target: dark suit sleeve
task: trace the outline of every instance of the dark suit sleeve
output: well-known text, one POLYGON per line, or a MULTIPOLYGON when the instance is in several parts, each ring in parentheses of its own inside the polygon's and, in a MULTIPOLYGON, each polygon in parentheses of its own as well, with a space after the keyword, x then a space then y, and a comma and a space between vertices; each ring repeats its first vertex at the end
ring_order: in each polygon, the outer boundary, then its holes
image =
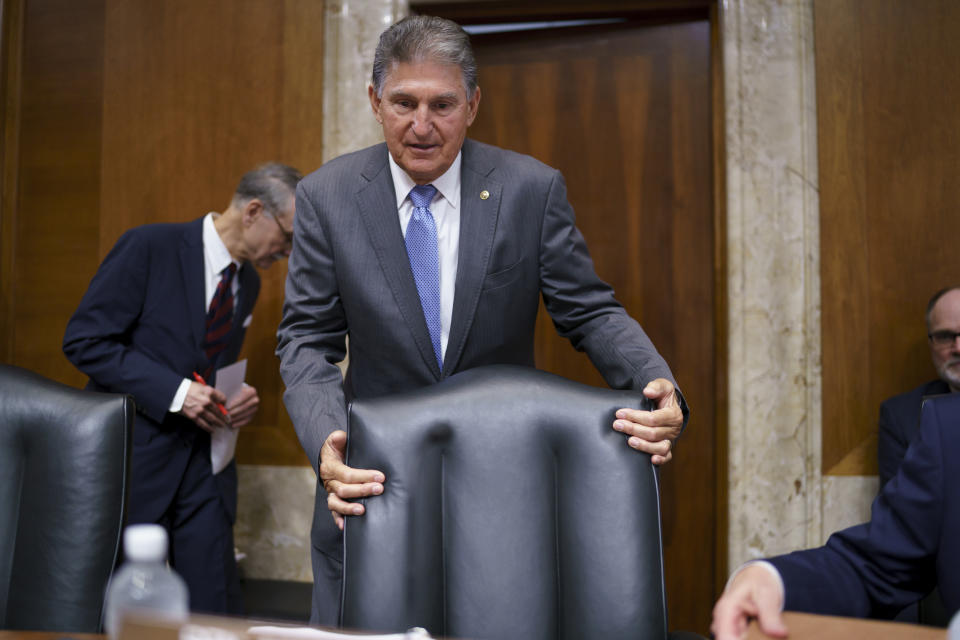
POLYGON ((891 617, 906 605, 919 599, 936 585, 936 557, 941 544, 947 544, 943 527, 945 488, 945 454, 941 444, 941 429, 948 427, 932 405, 923 410, 920 437, 912 443, 897 473, 874 501, 870 522, 835 533, 824 547, 794 553, 770 560, 783 576, 786 589, 785 608, 822 614, 867 617, 891 617))
POLYGON ((346 356, 345 339, 347 324, 340 297, 333 253, 322 225, 317 206, 313 200, 322 197, 318 190, 308 193, 302 182, 297 188, 294 245, 289 260, 282 319, 278 331, 277 355, 281 358, 280 372, 286 386, 284 401, 301 443, 314 469, 318 469, 320 448, 332 430, 347 428, 345 402, 341 373, 337 363, 346 356))
POLYGON ((78 308, 68 323, 63 340, 63 350, 68 359, 102 389, 134 395, 138 409, 157 422, 162 422, 183 376, 131 342, 131 336, 141 315, 148 286, 150 248, 142 233, 132 230, 123 235, 101 264, 78 308))
POLYGON ((878 427, 878 462, 880 482, 880 488, 884 487, 895 475, 904 457, 910 441, 904 436, 905 430, 899 423, 896 413, 888 402, 881 403, 878 427))
POLYGON ((569 339, 576 349, 585 351, 610 386, 619 389, 643 389, 652 379, 665 378, 677 386, 686 425, 689 412, 672 372, 640 325, 630 317, 615 298, 612 288, 598 277, 584 240, 576 226, 574 212, 568 201, 564 178, 555 170, 547 195, 541 237, 540 255, 541 289, 546 307, 560 335, 569 339))

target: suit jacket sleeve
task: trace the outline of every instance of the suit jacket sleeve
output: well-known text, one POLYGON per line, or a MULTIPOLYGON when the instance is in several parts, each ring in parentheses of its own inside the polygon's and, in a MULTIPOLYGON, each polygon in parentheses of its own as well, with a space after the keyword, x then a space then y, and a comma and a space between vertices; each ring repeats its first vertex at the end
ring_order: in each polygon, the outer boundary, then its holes
POLYGON ((641 390, 654 378, 667 378, 677 388, 685 424, 690 412, 670 369, 638 322, 631 318, 615 298, 612 288, 597 276, 585 242, 575 223, 574 211, 568 201, 564 180, 561 173, 555 170, 548 192, 541 236, 541 289, 545 305, 560 335, 569 339, 574 347, 585 352, 612 388, 641 390))
POLYGON ((289 261, 282 320, 279 327, 277 353, 281 360, 280 372, 286 386, 284 401, 301 443, 314 469, 318 472, 320 448, 332 430, 347 428, 346 413, 341 371, 337 365, 346 355, 345 339, 347 324, 338 288, 334 255, 313 200, 322 196, 318 193, 307 193, 302 182, 297 188, 294 245, 289 261))
POLYGON ((941 422, 934 403, 923 410, 920 436, 910 447, 897 473, 873 503, 871 521, 833 534, 824 547, 794 553, 770 560, 783 576, 786 590, 785 608, 824 614, 865 617, 891 617, 908 604, 917 600, 936 586, 937 575, 936 564, 941 545, 954 543, 944 530, 946 453, 941 442, 941 428, 952 426, 941 422))
POLYGON ((66 328, 62 349, 68 359, 102 389, 134 395, 138 409, 157 422, 162 422, 183 376, 131 340, 131 334, 142 312, 149 279, 149 247, 142 234, 134 230, 124 234, 104 260, 66 328))

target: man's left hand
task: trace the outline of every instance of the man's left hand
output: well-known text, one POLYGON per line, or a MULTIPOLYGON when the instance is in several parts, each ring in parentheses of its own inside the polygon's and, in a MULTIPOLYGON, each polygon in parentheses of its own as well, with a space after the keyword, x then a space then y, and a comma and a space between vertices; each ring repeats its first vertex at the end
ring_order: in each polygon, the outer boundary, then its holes
POLYGON ((251 386, 244 384, 240 392, 235 396, 227 407, 230 418, 230 426, 234 428, 243 427, 250 423, 259 407, 259 397, 255 388, 251 386))
POLYGON ((628 445, 637 450, 651 454, 652 464, 661 465, 672 459, 672 444, 679 435, 683 426, 683 414, 673 384, 667 379, 659 378, 650 382, 643 391, 644 395, 656 402, 656 410, 647 411, 625 408, 618 410, 612 427, 628 436, 628 445))

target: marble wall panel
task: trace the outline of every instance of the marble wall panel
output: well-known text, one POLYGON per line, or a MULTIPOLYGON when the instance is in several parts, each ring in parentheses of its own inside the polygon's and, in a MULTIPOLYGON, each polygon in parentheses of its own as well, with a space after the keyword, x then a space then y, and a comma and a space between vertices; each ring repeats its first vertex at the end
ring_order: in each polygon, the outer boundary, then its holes
POLYGON ((312 467, 288 467, 257 465, 238 465, 239 488, 237 521, 234 530, 236 548, 244 555, 238 565, 246 578, 313 582, 310 558, 310 536, 316 480, 312 467))
POLYGON ((816 130, 812 14, 811 0, 726 0, 721 11, 723 46, 726 139, 729 347, 729 559, 731 568, 752 557, 805 546, 820 536, 820 350, 816 130))
POLYGON ((812 544, 823 544, 831 533, 847 527, 865 522, 870 519, 870 507, 879 489, 879 476, 823 476, 822 526, 821 539, 812 544))
POLYGON ((381 129, 372 114, 367 91, 370 80, 373 56, 381 32, 409 12, 406 0, 327 0, 325 6, 324 61, 323 162, 347 152, 360 149, 382 141, 381 129))

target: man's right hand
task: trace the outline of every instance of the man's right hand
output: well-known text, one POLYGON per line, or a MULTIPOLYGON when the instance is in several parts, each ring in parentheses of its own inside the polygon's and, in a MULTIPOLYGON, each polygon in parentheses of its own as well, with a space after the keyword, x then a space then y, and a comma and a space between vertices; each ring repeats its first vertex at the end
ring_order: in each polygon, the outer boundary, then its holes
POLYGON ((212 433, 215 429, 229 426, 229 418, 222 413, 218 406, 226 402, 226 398, 223 393, 207 385, 192 380, 189 387, 180 412, 204 430, 212 433))
POLYGON ((347 439, 347 433, 339 429, 329 435, 321 449, 320 458, 320 477, 328 496, 327 505, 339 529, 343 529, 345 515, 353 515, 358 516, 364 514, 364 505, 346 500, 350 499, 382 494, 385 477, 382 472, 375 470, 354 469, 344 464, 347 439))
POLYGON ((756 618, 761 630, 768 635, 776 637, 785 637, 788 633, 781 614, 784 596, 780 582, 771 570, 758 564, 750 564, 739 571, 730 581, 714 608, 711 629, 716 640, 739 640, 746 637, 749 620, 756 618))

